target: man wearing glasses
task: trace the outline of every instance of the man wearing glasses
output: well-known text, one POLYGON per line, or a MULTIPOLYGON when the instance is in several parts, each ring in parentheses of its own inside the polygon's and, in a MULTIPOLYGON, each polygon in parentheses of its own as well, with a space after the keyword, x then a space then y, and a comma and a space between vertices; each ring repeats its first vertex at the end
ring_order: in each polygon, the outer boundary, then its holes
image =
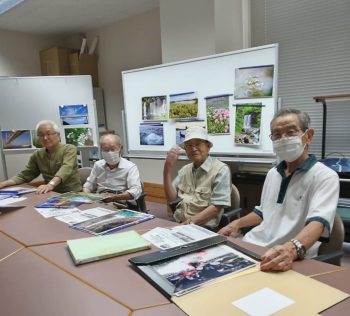
POLYGON ((77 169, 77 151, 74 145, 60 143, 59 129, 56 123, 52 121, 47 120, 38 122, 36 128, 36 133, 43 147, 35 151, 30 158, 26 168, 17 175, 8 180, 0 182, 0 188, 30 182, 41 174, 44 179, 45 184, 39 186, 36 193, 41 194, 54 190, 60 193, 75 191, 81 191, 82 189, 77 169))
POLYGON ((310 119, 308 114, 294 109, 281 109, 274 117, 270 125, 271 133, 270 137, 273 143, 274 150, 282 161, 268 172, 263 188, 260 206, 256 206, 252 213, 230 223, 218 232, 223 235, 237 237, 243 227, 256 226, 243 237, 245 241, 271 248, 262 256, 261 271, 284 271, 290 269, 294 260, 317 256, 320 241, 325 241, 329 238, 335 216, 339 194, 339 182, 338 175, 332 170, 316 160, 316 156, 308 154, 308 146, 311 142, 314 134, 314 129, 310 127, 310 119))
POLYGON ((213 159, 209 154, 210 149, 213 145, 208 139, 206 131, 201 127, 193 127, 186 130, 185 139, 181 146, 186 152, 187 156, 192 163, 184 166, 178 173, 177 177, 172 182, 172 173, 174 165, 178 158, 179 152, 179 148, 172 148, 167 155, 164 166, 163 174, 164 184, 164 188, 168 202, 169 203, 178 199, 180 201, 177 205, 174 215, 175 220, 180 223, 185 224, 193 223, 200 225, 205 225, 209 228, 215 229, 218 225, 223 212, 223 207, 230 206, 231 182, 230 171, 228 166, 216 159, 213 159))

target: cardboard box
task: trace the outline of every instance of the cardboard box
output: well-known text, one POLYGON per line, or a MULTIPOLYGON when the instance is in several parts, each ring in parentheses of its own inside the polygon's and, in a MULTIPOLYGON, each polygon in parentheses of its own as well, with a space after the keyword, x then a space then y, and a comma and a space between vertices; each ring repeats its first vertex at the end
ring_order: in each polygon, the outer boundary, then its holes
POLYGON ((68 58, 69 54, 71 51, 70 49, 58 47, 53 47, 48 49, 40 51, 41 71, 42 75, 69 75, 70 73, 68 58))
POLYGON ((94 87, 98 87, 98 69, 97 64, 98 56, 95 54, 90 55, 90 54, 79 54, 78 52, 74 52, 74 53, 69 54, 69 58, 70 74, 73 75, 91 75, 92 79, 92 82, 94 87))

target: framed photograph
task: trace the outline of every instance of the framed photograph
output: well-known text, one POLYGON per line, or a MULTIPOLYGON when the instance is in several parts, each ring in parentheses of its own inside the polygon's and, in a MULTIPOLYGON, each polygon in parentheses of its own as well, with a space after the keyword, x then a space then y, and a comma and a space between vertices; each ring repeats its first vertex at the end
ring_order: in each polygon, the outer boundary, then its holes
POLYGON ((164 128, 162 123, 147 123, 143 124, 141 123, 139 127, 140 143, 140 145, 164 145, 164 128))
POLYGON ((76 146, 93 146, 92 129, 90 128, 67 128, 64 130, 65 134, 65 139, 67 144, 72 144, 76 146))
POLYGON ((197 289, 202 286, 208 283, 233 273, 237 273, 257 265, 257 261, 241 252, 231 247, 232 243, 226 243, 202 249, 179 256, 172 257, 170 253, 167 260, 162 259, 157 262, 153 262, 149 264, 137 264, 138 257, 129 260, 138 270, 141 273, 157 287, 168 297, 175 296, 180 296, 197 289))
POLYGON ((87 124, 89 123, 88 118, 88 106, 86 105, 63 105, 59 107, 59 111, 61 123, 63 125, 78 125, 87 124))
POLYGON ((29 130, 9 130, 5 131, 2 131, 1 134, 2 139, 3 149, 19 149, 32 148, 32 144, 31 131, 29 130))
POLYGON ((148 120, 152 121, 161 120, 167 120, 168 118, 168 113, 167 98, 164 94, 163 96, 158 96, 142 97, 142 120, 146 121, 148 120))
POLYGON ((260 143, 261 118, 262 104, 260 103, 256 103, 254 104, 236 104, 236 111, 235 134, 235 144, 246 145, 259 145, 260 143))
POLYGON ((207 128, 208 134, 230 134, 230 120, 229 99, 229 95, 224 95, 220 96, 216 96, 204 98, 206 99, 206 108, 207 124, 207 128))
POLYGON ((198 98, 196 92, 185 92, 187 93, 171 94, 170 97, 170 104, 169 117, 170 119, 197 118, 198 112, 198 98))
POLYGON ((236 68, 235 73, 235 94, 234 92, 235 99, 267 98, 272 97, 273 95, 274 69, 274 65, 263 65, 261 66, 248 67, 240 68, 236 68))

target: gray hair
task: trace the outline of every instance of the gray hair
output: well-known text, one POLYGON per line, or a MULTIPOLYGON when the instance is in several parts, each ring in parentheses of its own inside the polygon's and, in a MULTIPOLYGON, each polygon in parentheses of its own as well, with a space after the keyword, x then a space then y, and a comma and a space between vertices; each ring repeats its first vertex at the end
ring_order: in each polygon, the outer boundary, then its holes
POLYGON ((100 138, 100 143, 102 143, 105 138, 113 138, 116 144, 121 144, 121 139, 119 135, 114 133, 107 133, 103 134, 100 138))
POLYGON ((39 130, 41 126, 46 125, 51 125, 53 130, 58 134, 60 134, 60 131, 58 126, 54 121, 48 120, 41 120, 43 121, 39 121, 36 126, 35 130, 36 134, 38 134, 38 130, 39 130))
POLYGON ((300 123, 300 127, 302 131, 306 131, 310 126, 311 122, 310 117, 308 114, 308 113, 295 109, 289 108, 282 108, 276 113, 275 114, 270 124, 270 126, 271 132, 275 120, 279 117, 285 116, 290 114, 294 114, 297 115, 298 118, 300 123))

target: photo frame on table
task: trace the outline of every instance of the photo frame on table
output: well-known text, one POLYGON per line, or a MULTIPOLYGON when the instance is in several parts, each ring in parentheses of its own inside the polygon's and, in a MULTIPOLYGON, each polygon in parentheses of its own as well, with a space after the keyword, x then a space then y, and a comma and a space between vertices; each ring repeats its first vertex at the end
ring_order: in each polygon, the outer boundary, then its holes
POLYGON ((236 273, 255 266, 260 259, 259 255, 228 241, 225 236, 214 236, 191 244, 166 251, 161 251, 135 257, 129 259, 129 261, 137 271, 164 294, 168 298, 175 296, 180 296, 197 289, 205 284, 223 277, 231 273, 236 273))

